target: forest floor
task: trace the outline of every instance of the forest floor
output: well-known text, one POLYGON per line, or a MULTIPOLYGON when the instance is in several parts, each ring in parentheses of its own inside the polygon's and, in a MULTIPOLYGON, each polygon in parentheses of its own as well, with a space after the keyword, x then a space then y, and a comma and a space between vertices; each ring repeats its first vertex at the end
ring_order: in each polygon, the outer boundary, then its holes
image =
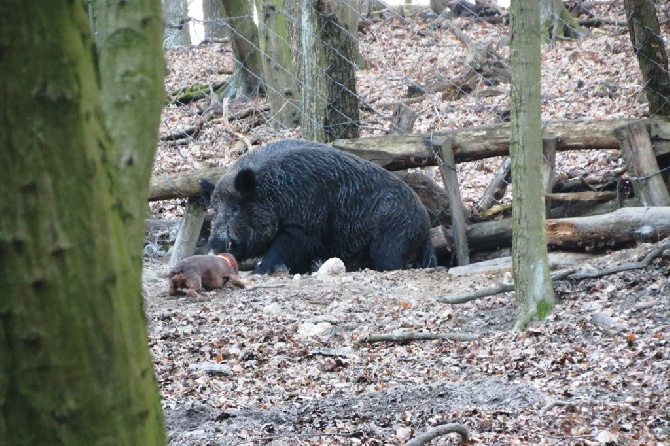
MULTIPOLYGON (((227 288, 202 294, 199 299, 167 296, 167 257, 148 239, 143 280, 150 343, 171 445, 279 445, 332 444, 399 445, 441 423, 461 423, 469 429, 473 445, 670 445, 670 256, 661 256, 644 269, 578 281, 563 280, 555 284, 557 304, 549 317, 520 333, 512 330, 516 308, 513 292, 455 305, 439 303, 438 297, 491 287, 510 280, 509 268, 460 276, 444 268, 385 272, 363 271, 336 276, 243 276, 252 283, 248 289, 227 288), (479 336, 473 341, 432 340, 362 343, 369 334, 464 333, 479 336), (595 322, 594 318, 612 318, 610 330, 595 322)), ((595 119, 641 117, 646 106, 640 102, 641 80, 626 28, 611 25, 597 30, 581 41, 560 41, 543 47, 543 119, 595 119)), ((364 134, 382 134, 388 130, 389 104, 403 98, 409 82, 425 84, 458 76, 466 53, 461 43, 447 30, 431 25, 432 19, 394 19, 375 22, 359 38, 368 69, 357 72, 358 91, 373 107, 366 108, 364 134)), ((241 138, 255 144, 296 134, 277 131, 258 114, 248 119, 208 121, 197 136, 181 145, 161 142, 153 174, 171 173, 214 164, 230 164, 241 154, 241 138)), ((499 122, 507 109, 509 86, 499 85, 448 101, 438 92, 411 106, 418 112, 415 132, 441 130, 499 122)), ((166 50, 168 66, 167 90, 225 79, 232 65, 228 44, 208 44, 166 50)), ((560 152, 557 161, 558 174, 571 177, 622 168, 618 152, 560 152)), ((458 165, 464 203, 470 207, 479 200, 499 159, 458 165)), ((207 101, 165 107, 161 129, 162 136, 196 124, 207 101)), ((640 260, 654 245, 641 244, 631 249, 605 253, 579 265, 581 269, 598 268, 640 260)), ((455 22, 478 43, 501 42, 509 28, 459 19, 455 22)), ((155 218, 180 217, 182 202, 153 203, 155 218)), ((618 1, 612 6, 599 6, 601 14, 623 22, 623 6, 618 1)), ((458 444, 456 434, 435 439, 430 445, 458 444)), ((504 56, 508 48, 499 43, 498 50, 504 56)), ((667 43, 670 25, 663 25, 667 43)))

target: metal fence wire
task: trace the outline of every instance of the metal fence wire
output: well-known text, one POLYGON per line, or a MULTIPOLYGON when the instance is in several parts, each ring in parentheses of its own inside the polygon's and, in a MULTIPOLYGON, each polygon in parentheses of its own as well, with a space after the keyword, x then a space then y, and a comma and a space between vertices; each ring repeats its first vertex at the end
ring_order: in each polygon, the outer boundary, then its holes
MULTIPOLYGON (((339 0, 331 5, 337 10, 336 26, 353 42, 355 52, 346 62, 355 75, 355 89, 341 86, 341 93, 355 96, 359 114, 347 123, 356 125, 360 137, 404 133, 428 134, 509 121, 509 37, 508 10, 491 2, 476 2, 431 0, 431 5, 390 5, 372 0, 339 0)), ((233 98, 222 98, 223 85, 231 80, 236 66, 246 66, 248 53, 235 62, 232 42, 240 38, 277 70, 283 70, 300 92, 326 100, 323 89, 301 76, 298 68, 305 50, 299 43, 304 24, 300 8, 282 7, 257 4, 248 14, 225 18, 190 15, 167 23, 166 39, 168 104, 164 110, 155 174, 160 174, 215 164, 228 164, 254 144, 287 137, 299 137, 309 128, 320 124, 301 107, 300 97, 284 106, 294 108, 299 126, 287 125, 268 104, 268 94, 284 95, 284 86, 268 85, 259 73, 251 73, 265 91, 237 92, 233 98), (286 68, 284 62, 238 31, 242 20, 254 24, 257 34, 291 48, 292 67, 286 68), (171 46, 176 31, 189 30, 196 44, 171 46), (266 25, 284 19, 289 34, 281 34, 266 25), (197 101, 183 94, 195 86, 206 86, 197 101)), ((643 117, 649 113, 648 83, 665 82, 665 90, 652 104, 670 102, 670 98, 662 95, 670 87, 668 68, 644 52, 638 26, 631 40, 625 8, 643 1, 651 3, 661 26, 653 28, 637 14, 629 14, 635 24, 652 32, 664 52, 670 40, 670 4, 661 1, 639 0, 624 4, 624 0, 543 2, 555 8, 543 9, 542 82, 542 120, 561 120, 629 118, 643 117), (642 79, 640 63, 656 64, 657 79, 642 79)), ((556 180, 626 174, 618 151, 559 152, 556 156, 556 180)), ((457 166, 464 205, 474 213, 485 189, 503 158, 461 163, 457 166)), ((510 189, 493 203, 503 205, 510 200, 510 189)), ((323 77, 332 79, 332 66, 322 66, 323 77)), ((438 171, 428 168, 427 173, 440 183, 438 171)), ((335 46, 328 49, 344 57, 335 46)), ((155 211, 166 210, 165 204, 155 211)))

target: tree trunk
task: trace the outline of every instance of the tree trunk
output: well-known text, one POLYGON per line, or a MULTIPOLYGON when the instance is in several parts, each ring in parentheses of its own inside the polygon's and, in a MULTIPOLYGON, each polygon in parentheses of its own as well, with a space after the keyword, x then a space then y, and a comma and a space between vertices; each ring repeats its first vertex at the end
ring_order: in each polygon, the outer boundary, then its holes
POLYGON ((300 0, 301 22, 300 36, 301 48, 301 67, 300 76, 304 86, 301 91, 303 115, 302 136, 307 139, 324 142, 357 137, 359 124, 359 113, 355 82, 354 41, 351 34, 341 25, 336 14, 337 7, 334 0, 327 0, 316 2, 309 0, 300 0))
POLYGON ((558 37, 562 37, 577 38, 581 37, 584 33, 576 19, 572 17, 562 0, 541 0, 540 19, 540 27, 544 41, 554 41, 558 37))
POLYGON ((263 65, 259 45, 258 30, 253 20, 251 0, 220 0, 226 16, 233 50, 234 64, 234 71, 228 87, 223 94, 224 98, 244 100, 258 95, 263 87, 263 65))
POLYGON ((291 128, 300 125, 300 90, 296 78, 289 39, 287 23, 287 14, 283 7, 283 0, 256 0, 256 7, 259 12, 260 25, 259 29, 261 48, 263 59, 263 69, 267 92, 271 108, 271 124, 276 128, 291 128))
POLYGON ((227 26, 225 25, 224 14, 221 2, 221 0, 201 0, 202 4, 204 24, 204 39, 221 39, 227 37, 227 26))
POLYGON ((1 174, 0 265, 0 400, 0 445, 69 444, 165 445, 165 438, 159 398, 146 339, 146 322, 142 307, 141 282, 141 254, 146 196, 162 101, 162 22, 159 0, 140 0, 132 2, 98 2, 98 52, 81 2, 8 0, 0 3, 0 44, 4 69, 0 74, 0 96, 9 107, 0 108, 0 134, 4 135, 5 150, 0 151, 1 174), (122 132, 105 130, 107 125, 125 126, 122 132), (101 89, 107 105, 101 106, 101 89))
POLYGON ((630 36, 633 47, 638 59, 644 82, 644 87, 649 103, 649 111, 650 115, 670 116, 670 75, 668 69, 668 59, 660 29, 658 18, 656 14, 654 3, 649 0, 624 0, 624 6, 627 18, 630 36))
POLYGON ((513 239, 512 246, 513 272, 518 310, 515 329, 524 329, 533 318, 545 319, 554 304, 554 296, 549 270, 545 229, 545 205, 543 191, 543 166, 540 92, 540 20, 539 3, 531 1, 512 0, 510 12, 511 34, 510 54, 511 68, 511 134, 510 149, 512 161, 513 208, 513 239))
MULTIPOLYGON (((162 6, 163 16, 165 23, 165 47, 169 48, 182 45, 188 45, 191 43, 188 19, 188 13, 187 0, 162 0, 162 6)), ((100 2, 97 0, 93 0, 94 4, 100 2)))

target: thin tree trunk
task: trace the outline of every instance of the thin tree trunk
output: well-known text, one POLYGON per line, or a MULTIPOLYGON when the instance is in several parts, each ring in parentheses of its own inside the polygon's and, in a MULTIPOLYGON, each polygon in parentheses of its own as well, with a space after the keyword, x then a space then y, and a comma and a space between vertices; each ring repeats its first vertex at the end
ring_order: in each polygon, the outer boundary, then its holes
POLYGON ((302 123, 303 138, 324 142, 330 142, 336 139, 354 138, 358 136, 359 118, 358 100, 356 96, 355 73, 355 55, 352 35, 341 25, 336 14, 336 3, 332 0, 327 0, 315 3, 307 0, 300 0, 302 19, 302 25, 300 38, 301 46, 301 78, 303 82, 302 95, 303 123, 302 123))
POLYGON ((4 135, 5 149, 1 151, 0 240, 0 384, 0 445, 162 445, 166 443, 157 387, 146 342, 146 320, 142 309, 141 280, 142 221, 162 99, 162 71, 153 66, 161 57, 162 23, 159 0, 140 0, 123 4, 98 3, 98 54, 107 53, 98 60, 82 3, 68 1, 8 0, 0 3, 0 44, 4 69, 0 74, 0 94, 6 107, 0 108, 0 134, 4 135), (101 85, 106 96, 117 100, 103 108, 100 98, 101 85), (108 132, 105 124, 126 125, 123 132, 108 132), (122 119, 104 114, 130 115, 122 119))
POLYGON ((545 227, 545 204, 543 192, 543 163, 540 94, 540 18, 539 3, 525 0, 512 0, 510 12, 511 22, 511 43, 510 47, 511 71, 511 138, 510 147, 512 162, 513 208, 513 237, 512 248, 513 272, 518 308, 518 314, 515 329, 523 329, 535 317, 542 319, 547 316, 554 304, 554 296, 549 273, 545 227))
POLYGON ((653 1, 648 0, 624 0, 624 6, 627 18, 630 36, 633 47, 638 59, 644 82, 644 87, 649 103, 649 115, 670 116, 670 76, 668 68, 668 58, 661 33, 658 19, 653 1))
POLYGON ((223 10, 221 0, 201 0, 202 2, 204 25, 204 39, 219 39, 224 38, 227 36, 223 10))
MULTIPOLYGON (((187 0, 162 0, 163 17, 165 22, 165 47, 170 48, 175 46, 186 45, 191 43, 188 19, 188 13, 187 0)), ((99 0, 94 0, 93 3, 101 4, 99 0)))

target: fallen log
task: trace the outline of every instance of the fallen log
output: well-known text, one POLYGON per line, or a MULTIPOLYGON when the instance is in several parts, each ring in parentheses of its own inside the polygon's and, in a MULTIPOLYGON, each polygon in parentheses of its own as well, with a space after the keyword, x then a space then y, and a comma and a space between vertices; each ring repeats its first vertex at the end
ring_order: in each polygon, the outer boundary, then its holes
MULTIPOLYGON (((452 137, 455 160, 458 163, 478 160, 496 156, 505 156, 509 154, 510 123, 492 125, 454 130, 450 132, 439 132, 427 134, 397 135, 390 135, 351 139, 341 139, 333 142, 333 146, 372 161, 390 170, 396 170, 437 164, 432 147, 439 145, 448 137, 452 137)), ((620 149, 619 141, 615 133, 616 129, 638 120, 622 120, 582 121, 549 121, 543 128, 543 137, 556 136, 556 150, 620 149)), ((652 143, 656 157, 670 152, 670 122, 660 119, 643 120, 652 138, 652 143)))
POLYGON ((197 169, 186 172, 152 176, 150 181, 148 201, 152 201, 192 197, 200 194, 199 179, 205 179, 214 183, 218 181, 225 173, 229 167, 221 166, 216 167, 197 169))
MULTIPOLYGON (((548 245, 553 248, 588 250, 601 250, 613 248, 638 241, 655 242, 670 235, 670 207, 657 207, 651 208, 630 207, 619 209, 611 213, 584 217, 574 217, 559 219, 549 219, 546 223, 548 245)), ((472 224, 467 232, 469 247, 476 250, 493 250, 503 247, 511 246, 512 232, 512 219, 504 219, 495 221, 472 224)))

